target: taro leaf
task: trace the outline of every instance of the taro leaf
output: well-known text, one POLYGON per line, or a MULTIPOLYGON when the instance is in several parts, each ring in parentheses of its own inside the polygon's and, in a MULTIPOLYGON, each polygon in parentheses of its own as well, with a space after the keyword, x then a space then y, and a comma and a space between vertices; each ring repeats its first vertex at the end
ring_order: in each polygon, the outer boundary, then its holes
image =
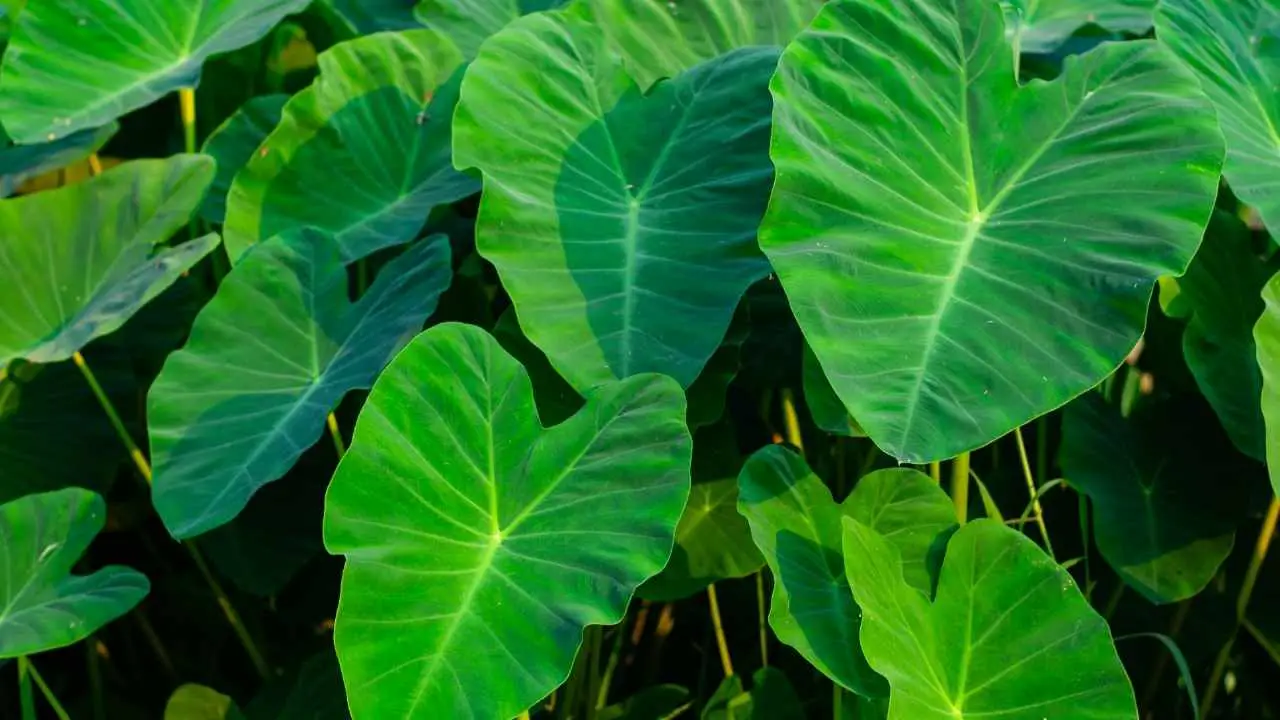
POLYGON ((17 16, 25 5, 27 0, 0 0, 0 51, 2 51, 7 42, 12 29, 12 25, 17 16))
POLYGON ((756 671, 752 676, 753 682, 750 692, 744 691, 741 680, 737 675, 725 679, 703 709, 700 717, 704 720, 802 720, 806 717, 799 697, 784 673, 777 668, 767 667, 756 671))
POLYGON ((777 445, 757 451, 747 462, 740 475, 739 511, 747 518, 754 539, 775 577, 769 621, 776 635, 839 684, 863 696, 885 695, 885 683, 866 663, 856 639, 860 612, 849 591, 841 559, 841 517, 853 517, 892 537, 906 560, 907 581, 926 592, 931 584, 925 560, 936 536, 954 525, 954 510, 948 497, 927 476, 910 469, 885 469, 864 476, 844 503, 837 506, 826 487, 798 455, 777 445))
POLYGON ((493 329, 493 335, 507 353, 513 356, 526 370, 532 381, 538 413, 541 420, 547 426, 557 425, 575 413, 582 407, 583 399, 553 368, 543 352, 531 343, 520 329, 514 308, 508 308, 498 320, 493 329))
POLYGON ((750 334, 749 303, 740 302, 723 339, 686 392, 688 403, 688 424, 693 429, 710 425, 718 421, 724 413, 729 387, 740 371, 742 347, 750 334))
POLYGON ((1227 145, 1224 173, 1235 195, 1256 208, 1266 225, 1275 229, 1280 223, 1280 197, 1274 192, 1275 179, 1280 170, 1280 139, 1275 128, 1280 124, 1280 106, 1275 101, 1275 78, 1280 69, 1276 61, 1277 24, 1280 20, 1280 7, 1272 0, 1162 0, 1155 21, 1160 42, 1172 50, 1199 79, 1204 90, 1216 108, 1227 145))
POLYGON ((196 319, 187 346, 170 356, 148 396, 148 420, 154 469, 153 504, 175 538, 189 538, 234 519, 257 489, 282 476, 323 432, 327 415, 349 390, 367 388, 400 348, 420 329, 451 278, 448 240, 439 234, 414 245, 382 269, 376 282, 356 304, 349 301, 347 275, 336 240, 310 229, 304 233, 277 237, 256 247, 223 281, 217 294, 196 319))
POLYGON ((1049 53, 1059 49, 1076 31, 1087 25, 1095 25, 1109 31, 1141 35, 1151 29, 1157 0, 1004 0, 1006 4, 1016 11, 1016 16, 1006 15, 1009 31, 1017 36, 1017 48, 1024 53, 1049 53))
POLYGON ((383 31, 406 30, 422 27, 414 17, 414 11, 417 0, 326 0, 326 5, 348 28, 355 35, 366 35, 383 31))
POLYGON ((1094 537, 1099 551, 1129 586, 1154 603, 1175 602, 1195 595, 1206 586, 1233 548, 1236 524, 1244 519, 1249 503, 1247 469, 1239 466, 1231 447, 1206 410, 1198 414, 1195 406, 1167 401, 1139 406, 1127 420, 1097 393, 1091 393, 1070 404, 1065 411, 1060 462, 1068 481, 1092 500, 1094 537), (1205 483, 1212 480, 1214 491, 1204 493, 1205 483))
POLYGON ((232 698, 213 689, 199 684, 187 683, 178 687, 169 698, 164 711, 163 720, 243 720, 244 716, 232 698))
POLYGON ((80 131, 56 141, 23 146, 13 144, 0 127, 0 198, 12 195, 26 180, 79 161, 100 149, 118 131, 118 124, 113 122, 101 127, 80 131))
POLYGON ((772 156, 779 175, 760 236, 805 334, 836 392, 878 446, 899 459, 915 463, 943 459, 985 444, 1092 387, 1114 370, 1139 339, 1157 276, 1183 273, 1200 241, 1217 189, 1222 148, 1214 114, 1191 76, 1152 41, 1109 43, 1067 61, 1058 80, 1018 86, 997 3, 936 0, 902 3, 849 0, 830 3, 784 54, 772 86, 776 99, 772 156))
POLYGON ((682 707, 691 702, 690 693, 686 688, 671 684, 663 684, 646 688, 630 698, 601 709, 596 714, 597 720, 657 720, 670 717, 682 707))
POLYGON ((604 32, 642 88, 647 88, 662 78, 674 77, 691 67, 739 48, 754 46, 784 46, 809 23, 825 0, 683 0, 679 3, 662 0, 585 0, 582 7, 604 32))
POLYGON ((866 437, 866 433, 849 413, 844 404, 835 394, 821 366, 806 344, 804 350, 802 372, 805 403, 808 407, 815 425, 825 432, 846 437, 866 437))
POLYGON ((1262 383, 1252 331, 1265 306, 1260 295, 1274 268, 1260 260, 1252 250, 1250 232, 1241 220, 1227 213, 1215 212, 1204 241, 1186 274, 1178 280, 1180 295, 1192 314, 1183 337, 1183 355, 1198 387, 1214 409, 1231 439, 1242 452, 1259 460, 1265 459, 1265 430, 1259 401, 1262 383))
POLYGON ((485 40, 522 15, 556 8, 565 4, 567 0, 420 0, 415 10, 417 21, 436 30, 450 39, 466 58, 474 58, 485 40))
POLYGON ((31 3, 19 17, 4 59, 4 71, 0 78, 0 100, 6 108, 3 120, 8 131, 20 144, 51 141, 83 129, 96 127, 152 102, 174 90, 197 86, 202 65, 209 57, 248 45, 262 37, 285 16, 304 9, 311 0, 131 0, 127 2, 80 2, 76 0, 43 0, 31 3))
POLYGON ((523 17, 489 40, 466 74, 455 123, 457 166, 478 168, 484 175, 484 191, 477 222, 477 248, 495 266, 515 305, 527 335, 575 388, 584 391, 598 384, 644 372, 662 372, 688 387, 721 342, 743 291, 769 270, 754 241, 772 175, 767 156, 769 96, 766 87, 777 53, 764 47, 739 51, 701 65, 641 96, 595 27, 562 11, 523 17))
POLYGON ((251 244, 307 225, 337 235, 346 261, 353 261, 380 249, 412 240, 422 229, 432 208, 475 193, 479 183, 453 169, 450 163, 450 120, 457 97, 461 55, 430 30, 418 30, 395 33, 382 33, 339 44, 319 56, 320 78, 286 103, 280 123, 233 181, 227 203, 225 232, 228 252, 234 262, 251 244))
POLYGON ((0 574, 6 581, 0 588, 0 658, 18 657, 75 644, 134 607, 149 591, 149 583, 142 574, 127 568, 112 565, 87 576, 70 575, 72 568, 106 522, 106 505, 100 496, 80 488, 69 488, 53 492, 27 496, 0 506, 0 574))
POLYGON ((1135 698, 1104 619, 1091 608, 1069 575, 1024 535, 993 520, 981 519, 963 525, 949 540, 935 598, 904 580, 899 550, 884 535, 854 519, 844 519, 844 561, 853 592, 864 613, 860 638, 868 662, 888 680, 890 692, 889 720, 960 720, 979 717, 1133 719, 1137 717, 1135 698))
POLYGON ((1280 273, 1270 279, 1262 294, 1266 308, 1254 328, 1254 337, 1257 347, 1257 356, 1263 379, 1261 404, 1266 426, 1266 454, 1273 490, 1280 496, 1280 273))
POLYGON ((0 201, 0 308, 0 369, 17 357, 42 364, 67 359, 95 338, 111 333, 214 248, 219 240, 214 234, 171 248, 157 248, 185 224, 202 199, 214 173, 214 161, 201 155, 178 155, 165 160, 132 160, 90 180, 55 190, 0 201))
POLYGON ((280 120, 283 108, 290 96, 283 94, 254 97, 239 109, 207 138, 202 149, 204 153, 214 157, 217 162, 217 169, 210 191, 201 208, 201 217, 212 223, 222 223, 225 218, 227 199, 234 177, 249 161, 280 120))
POLYGON ((529 376, 493 339, 475 327, 444 323, 418 336, 378 379, 356 425, 354 439, 333 480, 326 500, 325 543, 330 552, 347 556, 334 638, 355 717, 510 717, 539 700, 566 678, 586 624, 612 624, 620 620, 636 586, 662 569, 669 556, 677 520, 689 494, 690 441, 685 427, 683 394, 671 379, 651 374, 601 386, 588 394, 584 409, 560 425, 544 430, 537 420, 529 376))

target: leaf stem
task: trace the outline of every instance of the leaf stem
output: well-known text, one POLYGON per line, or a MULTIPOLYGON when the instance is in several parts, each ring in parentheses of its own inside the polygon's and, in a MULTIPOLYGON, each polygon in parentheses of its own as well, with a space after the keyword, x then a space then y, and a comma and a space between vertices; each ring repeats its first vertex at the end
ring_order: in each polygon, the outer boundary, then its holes
POLYGON ((755 575, 756 595, 758 615, 758 631, 761 654, 762 667, 769 668, 768 655, 768 647, 766 623, 766 609, 764 588, 763 569, 757 571, 755 575))
POLYGON ((341 432, 338 422, 334 413, 330 412, 327 417, 327 426, 339 459, 343 457, 346 451, 346 445, 341 432))
POLYGON ((180 88, 179 93, 180 117, 184 133, 184 151, 189 154, 197 152, 196 141, 196 109, 194 88, 180 88))
POLYGON ((788 442, 803 454, 804 449, 798 414, 795 407, 792 392, 787 388, 782 388, 781 395, 784 424, 788 442))
POLYGON ((1014 430, 1022 468, 1029 494, 1032 500, 1035 518, 1046 549, 1051 558, 1055 555, 1049 534, 1043 518, 1043 510, 1040 502, 1035 480, 1032 474, 1024 441, 1019 427, 1014 430))
POLYGON ((20 658, 17 664, 21 714, 21 720, 38 720, 35 705, 33 689, 25 658, 20 658))
POLYGON ((25 656, 21 656, 19 659, 20 668, 25 670, 26 675, 33 680, 53 710, 56 716, 61 720, 69 720, 69 717, 65 710, 37 670, 33 663, 25 656))
POLYGON ((929 464, 929 475, 936 484, 941 484, 941 463, 938 461, 934 461, 929 464))
POLYGON ((138 471, 149 485, 152 480, 151 469, 147 460, 133 439, 112 403, 81 353, 77 351, 72 356, 74 363, 81 372, 91 390, 100 404, 138 471))
POLYGON ((194 543, 185 541, 183 544, 189 552, 202 576, 212 591, 229 624, 249 657, 260 677, 264 680, 269 679, 271 675, 269 666, 227 595, 208 567, 202 555, 194 543))
POLYGON ((606 707, 610 688, 620 657, 624 638, 626 634, 626 620, 625 615, 623 620, 616 628, 614 641, 597 694, 594 707, 598 710, 606 707))
POLYGON ((725 634, 715 588, 713 583, 707 586, 707 593, 713 626, 722 667, 725 677, 733 676, 734 672, 725 634))
POLYGON ((954 459, 952 465, 951 491, 959 524, 964 524, 967 520, 969 492, 970 458, 970 452, 963 452, 954 459))
POLYGON ((1236 611, 1236 623, 1227 641, 1221 649, 1216 659, 1203 702, 1201 718, 1209 717, 1239 630, 1245 619, 1248 606, 1258 575, 1266 556, 1280 516, 1280 497, 1272 499, 1267 511, 1237 600, 1236 611))

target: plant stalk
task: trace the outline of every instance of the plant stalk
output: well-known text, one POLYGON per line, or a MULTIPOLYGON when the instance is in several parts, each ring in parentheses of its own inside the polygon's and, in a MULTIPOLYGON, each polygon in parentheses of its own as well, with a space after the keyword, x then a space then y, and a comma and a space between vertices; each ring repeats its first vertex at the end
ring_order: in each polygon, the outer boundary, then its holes
POLYGON ((340 459, 345 455, 346 447, 335 413, 329 412, 326 423, 338 457, 340 459))
POLYGON ((970 452, 963 452, 956 457, 952 463, 951 492, 955 507, 958 522, 963 525, 967 520, 968 502, 969 496, 970 452))
POLYGON ((755 577, 758 618, 758 631, 761 654, 762 667, 769 668, 768 652, 766 608, 764 590, 763 569, 756 571, 755 577))
POLYGON ((721 663, 725 677, 733 676, 734 672, 725 634, 715 588, 712 582, 707 588, 711 616, 721 663))
POLYGON ((24 656, 16 663, 18 674, 20 709, 22 720, 37 720, 33 689, 27 665, 24 656))
POLYGON ((1045 544, 1045 548, 1052 559, 1054 552, 1049 534, 1043 518, 1043 510, 1038 495, 1035 479, 1032 474, 1024 441, 1019 427, 1014 429, 1021 464, 1028 491, 1032 500, 1036 522, 1045 544))
POLYGON ((782 405, 784 420, 784 426, 788 442, 803 454, 804 450, 800 425, 792 394, 789 388, 782 388, 781 393, 782 405))
POLYGON ((180 88, 179 93, 180 115, 184 133, 184 151, 189 154, 197 152, 197 144, 196 109, 194 88, 180 88))
POLYGON ((624 638, 626 634, 626 618, 616 627, 615 637, 595 701, 595 708, 599 710, 606 707, 610 688, 620 657, 624 638))
POLYGON ((938 461, 934 461, 929 464, 929 474, 932 480, 937 484, 941 485, 941 463, 938 461))
POLYGON ((70 720, 65 710, 37 670, 33 663, 25 656, 19 657, 20 672, 24 670, 26 675, 36 684, 59 720, 70 720))

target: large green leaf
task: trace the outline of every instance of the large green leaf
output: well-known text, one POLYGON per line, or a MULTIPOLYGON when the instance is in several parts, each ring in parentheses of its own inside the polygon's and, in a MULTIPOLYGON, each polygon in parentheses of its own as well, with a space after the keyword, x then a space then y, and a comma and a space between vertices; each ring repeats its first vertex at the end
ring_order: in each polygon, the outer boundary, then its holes
POLYGON ((330 9, 348 28, 354 35, 363 35, 390 30, 403 30, 416 28, 422 26, 414 17, 414 10, 418 0, 324 0, 330 9))
POLYGON ((785 46, 817 13, 825 0, 685 0, 678 2, 663 0, 582 0, 581 7, 585 16, 593 19, 606 34, 642 88, 647 88, 660 79, 674 77, 691 67, 739 48, 754 46, 785 46))
POLYGON ((1275 263, 1265 263, 1253 252, 1250 231, 1241 220, 1225 212, 1215 212, 1204 241, 1186 274, 1178 280, 1179 298, 1192 313, 1183 338, 1183 352, 1188 367, 1202 393, 1212 406, 1235 445, 1243 452, 1259 460, 1265 459, 1265 432, 1259 400, 1262 383, 1252 329, 1264 310, 1260 292, 1275 269, 1275 263))
POLYGON ((421 230, 433 208, 475 193, 479 183, 451 168, 450 121, 457 98, 461 54, 431 30, 417 30, 368 36, 337 45, 319 56, 320 78, 285 104, 282 119, 233 182, 227 204, 225 233, 228 252, 234 261, 253 243, 308 225, 332 233, 340 242, 345 260, 353 261, 379 249, 412 240, 421 230))
POLYGON ((0 308, 0 369, 17 357, 42 364, 67 359, 92 340, 118 329, 129 317, 178 278, 218 244, 214 234, 171 248, 158 247, 186 222, 201 201, 214 173, 214 161, 200 155, 178 155, 165 160, 131 161, 92 179, 55 190, 0 201, 0 308))
POLYGON ((675 526, 689 494, 690 446, 680 388, 668 378, 649 374, 602 386, 588 394, 585 408, 563 423, 545 431, 537 420, 529 377, 490 337, 474 327, 446 323, 422 334, 404 350, 378 380, 357 423, 354 440, 329 487, 324 538, 329 551, 347 556, 335 639, 354 716, 359 718, 510 717, 534 703, 566 678, 585 625, 617 623, 637 585, 660 570, 670 554, 675 526))
POLYGON ((448 240, 439 234, 415 245, 383 269, 373 287, 356 303, 349 302, 347 273, 336 240, 310 231, 264 242, 238 264, 196 320, 186 347, 170 356, 148 396, 148 421, 154 470, 153 503, 172 535, 182 539, 208 531, 234 518, 257 489, 283 475, 323 431, 327 415, 349 390, 369 387, 380 371, 422 326, 451 279, 448 240))
POLYGON ((1073 718, 1137 720, 1137 709, 1132 689, 1117 654, 1106 623, 1089 605, 1067 573, 1025 536, 993 520, 981 519, 965 525, 949 540, 935 598, 904 580, 899 550, 887 538, 853 518, 844 520, 844 558, 850 584, 864 614, 860 641, 869 663, 887 678, 890 688, 889 720, 963 720, 969 718, 1073 718))
POLYGON ((878 446, 903 461, 921 462, 946 458, 982 445, 1092 387, 1118 366, 1140 337, 1155 278, 1183 272, 1196 250, 1214 200, 1223 150, 1214 114, 1191 76, 1153 42, 1108 43, 1066 62, 1058 80, 1018 85, 999 7, 988 0, 921 0, 916 3, 845 0, 829 4, 784 54, 772 86, 776 102, 772 151, 778 177, 760 240, 778 274, 802 328, 834 389, 878 446))
POLYGON ((47 171, 57 169, 81 160, 100 149, 118 130, 117 123, 110 123, 101 127, 77 132, 55 141, 30 145, 13 145, 4 130, 0 127, 0 198, 12 195, 24 181, 47 171))
POLYGON ((1158 0, 1004 0, 1017 14, 1009 18, 1009 30, 1017 36, 1017 48, 1023 53, 1048 53, 1056 50, 1081 27, 1091 24, 1113 32, 1140 34, 1147 32, 1153 26, 1153 15, 1158 0))
POLYGON ((225 218, 227 199, 234 178, 249 161, 281 119, 284 106, 289 99, 289 95, 278 94, 255 97, 242 106, 207 138, 201 151, 215 158, 217 162, 217 170, 210 191, 201 208, 201 216, 213 223, 222 223, 225 218))
POLYGON ((70 575, 72 568, 106 522, 106 505, 100 496, 81 488, 69 488, 49 493, 30 495, 0 506, 0 576, 6 579, 0 587, 0 658, 18 657, 74 644, 134 607, 148 593, 149 583, 143 575, 125 567, 111 566, 85 576, 70 575))
POLYGON ((1274 492, 1280 497, 1280 272, 1269 281, 1262 294, 1266 308, 1254 328, 1254 337, 1257 347, 1257 356, 1263 380, 1261 402, 1266 428, 1266 457, 1274 492))
POLYGON ((484 192, 477 222, 477 248, 496 268, 519 313, 521 327, 566 379, 579 390, 642 372, 662 372, 688 387, 724 337, 740 296, 769 270, 755 243, 756 228, 765 206, 772 172, 767 156, 769 96, 765 88, 777 54, 766 47, 739 51, 699 66, 642 96, 597 28, 562 11, 523 17, 489 40, 466 74, 455 122, 456 164, 483 172, 484 192))
POLYGON ((197 86, 203 64, 210 56, 234 50, 259 40, 286 15, 304 9, 311 0, 107 0, 84 2, 77 0, 44 0, 32 3, 20 14, 4 59, 4 71, 0 78, 0 100, 6 108, 3 119, 7 131, 22 144, 55 140, 79 130, 101 126, 172 91, 197 86))
POLYGON ((841 558, 841 517, 855 518, 892 537, 907 563, 908 582, 926 592, 931 585, 926 563, 929 549, 937 536, 955 523, 954 510, 947 496, 925 475, 910 469, 881 470, 863 477, 843 503, 837 506, 827 488, 797 454, 777 445, 758 450, 747 462, 740 475, 739 511, 748 519, 755 542, 776 578, 768 621, 779 639, 797 649, 804 657, 839 684, 863 696, 885 695, 884 681, 867 664, 856 639, 861 613, 850 592, 841 558))
POLYGON ((466 58, 474 58, 485 40, 522 15, 555 8, 565 4, 568 0, 420 0, 414 10, 417 21, 440 32, 444 36, 450 39, 466 58))
POLYGON ((1280 135, 1276 134, 1280 119, 1280 108, 1275 95, 1275 80, 1279 71, 1274 50, 1276 22, 1280 22, 1280 6, 1273 0, 1162 0, 1156 18, 1157 36, 1195 73, 1216 109, 1227 146, 1224 174, 1237 196, 1257 209, 1268 227, 1280 228, 1280 199, 1273 190, 1280 172, 1280 135))
POLYGON ((1249 505, 1248 468, 1242 467, 1225 436, 1215 426, 1205 407, 1167 401, 1141 406, 1127 419, 1095 392, 1075 400, 1064 412, 1061 463, 1068 482, 1092 500, 1094 536, 1098 550, 1125 582, 1154 603, 1176 602, 1197 594, 1209 583, 1234 546, 1236 524, 1243 520, 1249 505), (1205 492, 1206 482, 1213 482, 1213 492, 1205 492))

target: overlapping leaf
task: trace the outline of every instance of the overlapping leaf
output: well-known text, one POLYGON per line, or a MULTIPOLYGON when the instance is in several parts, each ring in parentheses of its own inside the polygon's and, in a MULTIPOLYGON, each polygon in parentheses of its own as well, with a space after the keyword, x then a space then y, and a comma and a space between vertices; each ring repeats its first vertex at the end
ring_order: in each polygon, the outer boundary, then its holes
POLYGON ((835 391, 877 444, 902 461, 939 460, 984 444, 1090 388, 1118 365, 1140 336, 1154 279, 1184 271, 1198 245, 1215 196, 1223 147, 1214 114, 1190 74, 1153 42, 1110 43, 1067 61, 1058 80, 1018 86, 996 2, 938 0, 904 3, 843 0, 829 4, 784 54, 772 86, 776 102, 772 156, 778 175, 760 240, 783 284, 801 326, 835 391))
POLYGON ((148 579, 131 569, 111 565, 89 575, 71 575, 71 569, 106 522, 106 506, 102 498, 85 489, 69 488, 49 493, 30 495, 0 506, 0 575, 5 581, 0 586, 0 658, 12 658, 70 645, 80 641, 134 607, 149 591, 148 579))
POLYGON ((383 31, 412 29, 422 26, 414 17, 417 0, 326 0, 329 8, 354 35, 365 35, 383 31))
POLYGON ((564 12, 523 17, 489 40, 466 74, 455 123, 457 166, 478 168, 484 174, 484 193, 477 223, 477 247, 498 271, 519 312, 521 327, 572 385, 581 390, 642 372, 662 372, 688 387, 716 348, 746 287, 767 273, 767 265, 755 245, 756 226, 763 212, 771 175, 767 154, 769 97, 765 87, 777 56, 768 48, 745 49, 708 62, 642 95, 598 29, 564 12))
POLYGON ((602 386, 587 395, 585 408, 558 426, 544 430, 537 420, 528 374, 489 337, 474 327, 446 323, 425 332, 406 348, 378 380, 356 426, 355 437, 332 482, 326 502, 325 541, 329 551, 347 556, 335 639, 354 716, 371 718, 510 717, 537 701, 566 678, 585 625, 618 622, 636 586, 660 570, 669 556, 676 523, 689 494, 690 449, 681 390, 671 379, 649 374, 602 386))
POLYGON ((844 519, 844 560, 850 585, 864 613, 860 639, 869 664, 887 678, 890 689, 889 720, 959 720, 996 717, 1021 718, 1057 717, 1132 720, 1138 716, 1133 691, 1118 657, 1105 620, 1091 608, 1068 574, 1025 536, 993 520, 981 519, 965 525, 949 540, 934 599, 904 579, 900 553, 886 537, 855 519, 844 519))
POLYGON ((1056 50, 1079 29, 1087 25, 1095 25, 1109 31, 1136 34, 1146 33, 1152 27, 1157 0, 1003 0, 1015 12, 1008 18, 1010 32, 1016 36, 1017 47, 1023 53, 1047 53, 1056 50))
POLYGON ((353 261, 379 249, 412 240, 421 230, 433 208, 475 193, 479 183, 453 169, 450 162, 450 121, 457 98, 461 54, 431 30, 414 30, 395 33, 382 33, 342 43, 321 54, 319 80, 286 103, 281 121, 233 182, 227 204, 225 233, 228 252, 235 261, 251 244, 307 225, 336 235, 346 261, 353 261))
POLYGON ((1262 296, 1265 302, 1265 309, 1254 328, 1254 337, 1257 347, 1257 357, 1263 379, 1261 402, 1266 432, 1266 456, 1273 489, 1280 496, 1280 274, 1273 276, 1264 289, 1262 296))
POLYGON ((565 4, 568 0, 420 0, 415 9, 415 16, 418 22, 436 30, 453 42, 466 58, 474 58, 485 40, 522 15, 552 9, 565 4))
POLYGON ((52 141, 83 129, 101 126, 174 90, 196 87, 203 64, 210 56, 235 50, 262 38, 282 17, 305 8, 311 0, 104 0, 93 2, 51 0, 31 3, 18 17, 0 76, 0 99, 6 108, 3 120, 9 133, 21 143, 52 141))
POLYGON ((23 146, 13 144, 4 131, 0 127, 0 198, 12 195, 26 180, 81 160, 100 149, 118 130, 117 123, 110 123, 99 128, 84 130, 64 137, 56 141, 23 146))
POLYGON ((383 269, 373 287, 354 305, 348 299, 347 274, 337 242, 317 231, 273 238, 250 253, 223 282, 216 296, 197 318, 186 346, 170 357, 148 396, 148 420, 155 477, 152 502, 172 534, 179 539, 198 535, 235 517, 259 487, 282 476, 323 432, 326 416, 349 390, 368 387, 393 356, 421 327, 451 279, 448 240, 437 235, 413 246, 383 269))
POLYGON ((42 364, 67 359, 94 339, 120 328, 131 315, 171 284, 217 245, 217 235, 210 235, 170 248, 158 248, 183 226, 199 204, 214 174, 214 161, 199 155, 178 155, 165 160, 140 160, 126 163, 88 181, 37 194, 0 201, 0 333, 0 368, 18 358, 42 364))
POLYGON ((213 223, 222 223, 225 218, 227 198, 234 178, 259 149, 263 142, 279 122, 289 96, 282 94, 255 97, 242 106, 206 139, 201 151, 217 160, 217 170, 210 191, 201 208, 201 216, 213 223))

